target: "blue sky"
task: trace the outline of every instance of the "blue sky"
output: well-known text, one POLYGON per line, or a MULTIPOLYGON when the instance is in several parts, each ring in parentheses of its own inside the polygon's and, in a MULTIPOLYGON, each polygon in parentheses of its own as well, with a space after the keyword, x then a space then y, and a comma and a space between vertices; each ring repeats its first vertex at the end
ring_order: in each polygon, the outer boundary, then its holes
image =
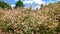
MULTIPOLYGON (((45 4, 43 5, 50 3, 52 3, 58 0, 22 0, 23 4, 24 2, 25 7, 29 7, 32 6, 33 8, 37 8, 38 7, 42 4, 45 4)), ((14 7, 16 2, 19 0, 6 0, 4 1, 10 3, 12 7, 14 7)))

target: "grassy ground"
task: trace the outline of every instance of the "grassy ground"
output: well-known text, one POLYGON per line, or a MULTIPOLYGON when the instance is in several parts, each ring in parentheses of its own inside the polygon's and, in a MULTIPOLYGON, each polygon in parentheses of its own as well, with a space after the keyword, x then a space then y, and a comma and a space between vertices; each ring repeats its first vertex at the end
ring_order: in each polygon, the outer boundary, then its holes
POLYGON ((11 9, 13 10, 4 9, 0 8, 0 34, 60 34, 60 3, 54 3, 56 4, 52 4, 50 5, 44 6, 39 10, 23 9, 24 8, 11 9))

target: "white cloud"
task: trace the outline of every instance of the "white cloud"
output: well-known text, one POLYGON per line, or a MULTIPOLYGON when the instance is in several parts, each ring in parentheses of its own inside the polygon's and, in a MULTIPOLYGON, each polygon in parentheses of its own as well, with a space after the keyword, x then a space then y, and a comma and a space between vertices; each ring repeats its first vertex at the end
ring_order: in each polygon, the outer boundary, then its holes
POLYGON ((38 4, 44 4, 46 3, 41 0, 32 0, 38 4))
POLYGON ((26 3, 31 4, 34 2, 32 1, 23 1, 24 5, 26 3))
POLYGON ((35 6, 35 8, 39 8, 38 9, 42 7, 38 6, 35 6))
POLYGON ((24 5, 26 3, 32 5, 34 6, 32 8, 36 8, 34 9, 39 8, 40 8, 41 3, 42 4, 46 5, 44 4, 46 3, 41 0, 27 0, 23 1, 24 5), (34 3, 39 4, 35 6, 34 5, 34 3))
POLYGON ((42 8, 38 5, 34 7, 32 8, 34 9, 38 9, 42 8))
POLYGON ((15 7, 15 5, 11 5, 11 7, 15 7))
POLYGON ((31 4, 35 2, 35 3, 40 4, 44 4, 46 3, 41 0, 26 0, 22 2, 25 3, 31 4))

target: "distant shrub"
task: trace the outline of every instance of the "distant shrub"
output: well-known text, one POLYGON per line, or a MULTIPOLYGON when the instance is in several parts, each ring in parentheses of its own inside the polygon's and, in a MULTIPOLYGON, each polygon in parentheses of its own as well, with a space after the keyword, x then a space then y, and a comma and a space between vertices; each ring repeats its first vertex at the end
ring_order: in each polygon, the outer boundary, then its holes
POLYGON ((11 6, 8 4, 2 1, 0 1, 0 7, 4 9, 4 8, 11 9, 11 6))
POLYGON ((20 0, 16 2, 18 3, 14 4, 16 5, 15 8, 20 7, 24 7, 24 5, 22 1, 20 0))

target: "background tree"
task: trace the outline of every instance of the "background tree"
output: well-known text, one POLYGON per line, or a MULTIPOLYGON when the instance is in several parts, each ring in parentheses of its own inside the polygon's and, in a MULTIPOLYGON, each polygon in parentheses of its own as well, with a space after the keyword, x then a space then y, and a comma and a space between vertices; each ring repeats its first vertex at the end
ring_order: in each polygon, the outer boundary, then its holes
POLYGON ((41 4, 41 8, 40 8, 41 10, 44 6, 44 4, 41 4))
POLYGON ((22 1, 20 0, 16 2, 18 3, 14 4, 16 5, 15 8, 20 7, 24 7, 24 5, 22 1))
POLYGON ((0 7, 4 9, 4 8, 11 9, 11 6, 3 1, 0 1, 0 7))

